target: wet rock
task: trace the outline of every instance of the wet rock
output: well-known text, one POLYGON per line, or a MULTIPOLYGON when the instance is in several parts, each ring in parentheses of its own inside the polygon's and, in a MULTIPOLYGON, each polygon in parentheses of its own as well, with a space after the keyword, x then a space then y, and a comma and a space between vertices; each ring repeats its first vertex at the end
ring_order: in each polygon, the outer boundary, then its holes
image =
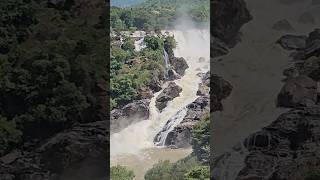
POLYGON ((210 109, 210 100, 208 96, 204 96, 198 98, 192 103, 187 106, 187 113, 179 125, 176 126, 168 135, 165 144, 167 146, 178 148, 180 148, 187 147, 191 145, 191 132, 194 127, 205 115, 209 113, 210 109))
POLYGON ((308 105, 306 103, 310 104, 315 104, 317 101, 317 83, 307 76, 303 75, 288 80, 282 89, 278 96, 277 101, 277 106, 284 107, 293 107, 304 106, 308 105))
POLYGON ((272 29, 279 31, 293 31, 294 29, 291 25, 289 21, 285 19, 281 20, 280 20, 275 23, 272 27, 272 29))
POLYGON ((303 49, 293 53, 292 56, 295 60, 305 60, 313 56, 318 57, 320 56, 320 29, 315 29, 315 30, 310 33, 309 33, 308 37, 306 41, 306 47, 303 49))
POLYGON ((178 86, 175 82, 170 82, 168 86, 160 93, 156 99, 156 106, 161 112, 167 105, 168 101, 172 101, 175 98, 179 96, 180 92, 182 92, 182 88, 178 86))
POLYGON ((210 90, 210 71, 209 71, 203 75, 202 76, 202 81, 199 85, 199 87, 197 93, 198 96, 209 96, 210 90))
POLYGON ((227 46, 227 45, 217 38, 212 37, 214 38, 211 41, 210 49, 211 51, 211 57, 213 58, 225 55, 229 52, 229 50, 227 46))
POLYGON ((304 179, 305 172, 311 169, 318 169, 320 160, 319 132, 320 132, 320 106, 313 106, 311 107, 302 107, 295 109, 283 114, 275 121, 270 125, 255 133, 248 137, 245 142, 249 152, 245 159, 245 167, 241 170, 236 179, 239 180, 247 180, 251 178, 256 179, 304 179))
POLYGON ((153 93, 151 89, 145 87, 141 87, 140 89, 139 87, 138 94, 139 92, 138 97, 138 99, 151 99, 153 97, 153 93))
POLYGON ((105 149, 108 145, 108 122, 106 121, 93 122, 95 123, 80 124, 64 132, 57 134, 39 145, 35 148, 22 153, 18 156, 16 156, 14 161, 8 161, 6 162, 0 161, 0 175, 1 179, 4 177, 9 180, 23 179, 24 180, 38 180, 75 179, 99 179, 106 178, 109 176, 105 170, 107 166, 105 162, 109 161, 107 160, 108 151, 105 149))
POLYGON ((180 75, 176 73, 173 69, 169 69, 168 72, 168 80, 171 81, 178 79, 182 78, 181 77, 180 75))
POLYGON ((236 43, 238 39, 238 35, 239 31, 243 24, 247 23, 248 22, 252 19, 252 17, 247 9, 245 1, 241 0, 213 0, 211 2, 214 8, 212 12, 211 19, 212 35, 217 38, 221 40, 230 47, 234 46, 236 43))
POLYGON ((124 128, 128 127, 130 124, 145 120, 149 118, 149 106, 150 100, 146 99, 142 100, 138 100, 128 104, 122 108, 120 109, 115 109, 111 111, 110 116, 110 126, 112 133, 117 132, 124 128))
POLYGON ((300 50, 306 47, 306 44, 307 36, 290 35, 287 35, 283 36, 276 42, 281 45, 281 47, 287 50, 300 50))
POLYGON ((231 94, 232 88, 233 88, 231 84, 222 78, 214 74, 211 76, 210 87, 213 95, 214 94, 216 96, 219 101, 227 97, 231 94))
POLYGON ((186 69, 189 68, 189 67, 186 61, 183 57, 171 57, 170 59, 170 63, 174 71, 181 76, 183 76, 185 72, 186 69))

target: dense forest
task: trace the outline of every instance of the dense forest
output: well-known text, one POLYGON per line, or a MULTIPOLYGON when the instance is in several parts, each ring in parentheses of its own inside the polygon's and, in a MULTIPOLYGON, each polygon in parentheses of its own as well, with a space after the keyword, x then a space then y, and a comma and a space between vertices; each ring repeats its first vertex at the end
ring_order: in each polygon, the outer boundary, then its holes
POLYGON ((107 97, 105 92, 108 86, 108 61, 106 48, 108 44, 106 30, 106 14, 104 4, 99 1, 64 1, 8 0, 0 3, 0 127, 0 157, 16 148, 25 148, 33 147, 39 142, 55 134, 76 124, 101 120, 106 120, 108 110, 107 97))

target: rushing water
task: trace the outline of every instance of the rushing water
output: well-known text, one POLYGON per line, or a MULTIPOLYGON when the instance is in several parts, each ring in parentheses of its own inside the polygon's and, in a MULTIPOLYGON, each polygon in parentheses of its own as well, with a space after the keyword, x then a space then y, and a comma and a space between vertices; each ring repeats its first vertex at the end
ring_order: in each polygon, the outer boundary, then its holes
POLYGON ((314 11, 314 7, 310 6, 311 0, 306 0, 296 1, 292 4, 286 4, 280 3, 280 0, 246 0, 248 7, 254 19, 241 29, 241 40, 235 48, 231 49, 230 53, 224 57, 222 57, 222 61, 218 61, 213 64, 212 71, 220 75, 230 82, 234 88, 232 94, 223 103, 224 107, 224 111, 220 113, 213 113, 212 141, 215 157, 219 157, 223 152, 229 152, 230 158, 223 159, 223 164, 213 172, 218 176, 217 180, 234 180, 238 172, 243 165, 244 156, 246 153, 241 150, 242 154, 237 150, 232 149, 234 145, 240 142, 250 134, 259 130, 273 121, 287 109, 276 108, 275 103, 276 98, 283 84, 281 81, 283 80, 282 72, 289 64, 288 52, 284 50, 275 43, 278 38, 285 34, 306 34, 314 29, 317 25, 297 23, 297 20, 300 15, 310 10, 314 11), (279 31, 272 30, 272 27, 276 22, 283 19, 287 19, 291 24, 295 30, 291 32, 279 31))
MULTIPOLYGON (((160 160, 167 160, 176 161, 190 154, 191 149, 170 149, 157 147, 153 142, 154 138, 163 128, 169 119, 175 116, 177 112, 185 108, 190 103, 194 101, 197 97, 196 93, 198 89, 198 85, 201 81, 201 78, 196 74, 201 73, 205 73, 208 69, 210 53, 210 44, 209 31, 193 29, 182 31, 171 31, 170 33, 174 35, 174 37, 178 44, 176 49, 174 49, 174 55, 177 57, 184 57, 186 60, 189 67, 181 78, 174 81, 174 82, 183 89, 179 97, 168 103, 167 107, 160 113, 155 106, 155 102, 156 98, 162 91, 155 93, 150 103, 150 118, 131 125, 117 133, 111 134, 110 144, 111 150, 111 165, 116 165, 118 164, 126 166, 130 169, 133 169, 136 175, 136 180, 142 180, 145 172, 160 160), (198 60, 201 57, 207 59, 203 62, 198 60)), ((167 82, 163 87, 164 89, 167 85, 167 82)))
POLYGON ((165 71, 164 76, 165 74, 165 79, 168 79, 168 71, 170 67, 169 57, 168 54, 164 48, 163 49, 164 58, 165 68, 166 68, 165 71))
POLYGON ((177 112, 173 117, 169 119, 165 126, 163 127, 162 131, 157 134, 154 141, 157 146, 165 146, 165 144, 168 134, 172 131, 173 131, 176 126, 180 124, 185 116, 186 116, 187 112, 187 108, 183 108, 183 109, 177 112))

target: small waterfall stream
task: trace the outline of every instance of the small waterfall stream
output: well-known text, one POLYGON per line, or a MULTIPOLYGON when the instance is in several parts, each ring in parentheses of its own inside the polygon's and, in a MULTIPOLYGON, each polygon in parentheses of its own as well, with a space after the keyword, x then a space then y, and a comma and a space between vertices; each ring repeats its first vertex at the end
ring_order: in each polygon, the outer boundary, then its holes
POLYGON ((165 68, 165 74, 164 72, 165 79, 168 79, 169 77, 168 72, 170 68, 170 63, 168 54, 165 49, 164 47, 163 49, 164 58, 165 68))
POLYGON ((156 136, 154 140, 155 145, 160 146, 165 146, 165 144, 168 134, 172 131, 173 131, 176 126, 180 124, 183 119, 186 115, 187 113, 187 108, 185 107, 179 111, 171 118, 168 121, 161 131, 156 136))

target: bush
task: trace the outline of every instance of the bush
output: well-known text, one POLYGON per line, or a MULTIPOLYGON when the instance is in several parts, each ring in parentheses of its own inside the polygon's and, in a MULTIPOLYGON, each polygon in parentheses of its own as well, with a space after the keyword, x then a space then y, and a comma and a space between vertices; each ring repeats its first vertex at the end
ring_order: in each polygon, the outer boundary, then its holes
POLYGON ((129 170, 125 167, 117 165, 118 166, 115 166, 111 167, 111 180, 133 180, 133 179, 135 176, 133 171, 129 170))
POLYGON ((197 124, 192 131, 192 144, 193 150, 199 161, 206 163, 210 162, 209 161, 210 155, 210 118, 208 114, 206 117, 205 117, 199 122, 197 124))
POLYGON ((194 168, 186 174, 186 180, 209 180, 210 178, 210 173, 209 166, 198 166, 194 168))
POLYGON ((186 158, 179 161, 175 163, 171 163, 167 160, 168 161, 161 161, 157 164, 154 165, 152 169, 148 170, 146 174, 145 175, 145 180, 181 180, 185 179, 185 175, 194 167, 198 165, 198 161, 194 157, 190 156, 186 158))

